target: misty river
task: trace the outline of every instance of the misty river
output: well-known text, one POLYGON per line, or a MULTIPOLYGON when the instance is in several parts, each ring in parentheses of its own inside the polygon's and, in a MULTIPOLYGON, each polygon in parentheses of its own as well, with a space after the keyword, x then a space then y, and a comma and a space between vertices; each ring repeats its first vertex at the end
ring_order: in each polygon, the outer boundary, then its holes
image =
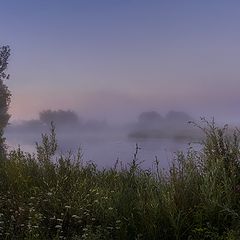
MULTIPOLYGON (((177 140, 168 138, 154 139, 132 139, 123 134, 92 134, 84 134, 79 136, 76 132, 68 135, 59 134, 57 135, 58 143, 58 153, 66 154, 70 149, 72 153, 76 153, 79 147, 82 149, 83 159, 86 163, 90 161, 96 163, 98 167, 113 167, 116 161, 120 162, 124 165, 130 163, 136 150, 136 143, 139 147, 138 156, 138 160, 141 164, 142 168, 153 168, 156 156, 160 162, 160 166, 164 168, 168 168, 169 164, 174 158, 177 151, 181 150, 186 152, 190 145, 189 141, 185 140, 177 140)), ((40 136, 36 140, 36 134, 24 134, 26 135, 11 133, 6 133, 7 144, 11 150, 20 146, 22 150, 33 153, 35 150, 35 143, 41 140, 40 136)), ((199 144, 195 143, 191 143, 191 146, 195 148, 199 148, 199 144)))

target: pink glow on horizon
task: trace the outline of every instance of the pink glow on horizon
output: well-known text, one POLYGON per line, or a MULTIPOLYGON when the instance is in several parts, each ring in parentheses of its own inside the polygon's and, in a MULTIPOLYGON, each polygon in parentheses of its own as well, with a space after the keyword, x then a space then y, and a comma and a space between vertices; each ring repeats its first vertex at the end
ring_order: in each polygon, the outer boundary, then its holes
POLYGON ((132 93, 108 91, 95 91, 93 92, 69 91, 73 93, 70 95, 66 92, 58 90, 59 91, 45 90, 43 95, 41 91, 36 92, 22 91, 13 93, 12 101, 10 109, 11 121, 20 120, 37 119, 40 111, 48 109, 56 110, 59 109, 76 111, 80 116, 86 119, 93 118, 116 122, 126 122, 135 120, 139 114, 143 111, 155 110, 163 114, 170 110, 174 110, 185 111, 198 117, 203 116, 215 116, 221 118, 226 117, 226 122, 230 119, 232 114, 235 118, 239 116, 237 111, 239 99, 235 94, 231 95, 231 93, 223 95, 220 91, 212 92, 208 89, 205 90, 205 96, 202 91, 170 92, 161 93, 161 94, 137 91, 136 93, 132 93))

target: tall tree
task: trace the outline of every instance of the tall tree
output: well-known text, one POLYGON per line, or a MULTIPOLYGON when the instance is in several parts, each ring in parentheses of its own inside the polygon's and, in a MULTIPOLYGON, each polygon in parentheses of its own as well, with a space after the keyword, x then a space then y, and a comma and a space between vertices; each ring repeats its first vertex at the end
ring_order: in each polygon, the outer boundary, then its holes
POLYGON ((0 47, 0 156, 4 154, 5 154, 5 138, 3 137, 4 129, 8 123, 10 116, 8 112, 10 101, 11 94, 8 88, 4 83, 5 80, 9 79, 9 75, 6 72, 8 64, 8 60, 10 55, 10 47, 8 46, 4 46, 0 47))

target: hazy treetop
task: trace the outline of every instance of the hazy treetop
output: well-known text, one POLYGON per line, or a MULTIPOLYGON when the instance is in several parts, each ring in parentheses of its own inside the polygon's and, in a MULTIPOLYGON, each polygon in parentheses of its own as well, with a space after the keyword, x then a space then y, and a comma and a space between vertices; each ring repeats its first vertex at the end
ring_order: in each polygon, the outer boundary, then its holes
POLYGON ((140 114, 138 119, 140 123, 141 122, 143 123, 146 122, 158 122, 163 120, 163 118, 158 112, 154 111, 147 111, 149 112, 144 112, 140 114))
POLYGON ((69 110, 65 111, 66 110, 45 110, 39 113, 39 118, 41 122, 48 124, 52 122, 53 122, 56 124, 61 124, 59 125, 68 124, 78 124, 80 120, 79 119, 78 115, 73 111, 69 110))

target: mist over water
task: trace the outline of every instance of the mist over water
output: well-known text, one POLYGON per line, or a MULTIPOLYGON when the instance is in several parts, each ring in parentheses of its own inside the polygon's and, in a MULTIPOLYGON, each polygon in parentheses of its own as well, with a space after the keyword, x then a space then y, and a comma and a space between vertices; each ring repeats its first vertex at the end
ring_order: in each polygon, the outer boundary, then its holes
POLYGON ((11 119, 18 122, 12 123, 6 130, 5 134, 9 145, 16 147, 19 143, 24 150, 33 151, 35 142, 40 141, 41 133, 47 132, 51 121, 55 122, 60 151, 73 150, 82 146, 85 160, 92 160, 103 166, 112 165, 117 158, 125 162, 131 160, 137 142, 140 146, 139 158, 150 164, 156 155, 163 161, 176 150, 186 149, 188 142, 199 141, 199 132, 186 123, 193 118, 198 120, 201 116, 210 118, 214 116, 217 120, 224 124, 231 120, 237 126, 240 118, 239 107, 240 72, 239 67, 240 56, 238 23, 239 19, 239 2, 229 4, 226 0, 215 4, 208 1, 188 1, 184 3, 177 1, 135 1, 58 1, 23 1, 6 1, 1 6, 1 16, 8 21, 0 21, 1 28, 4 33, 1 37, 2 44, 9 44, 13 54, 9 66, 10 80, 7 84, 12 94, 10 109, 11 119), (46 109, 63 109, 59 111, 39 111, 46 109), (185 112, 167 112, 172 109, 185 112), (65 109, 73 108, 76 112, 65 109), (26 121, 19 122, 19 118, 26 121), (35 116, 40 112, 39 117, 35 116))
POLYGON ((176 152, 180 150, 186 151, 189 147, 189 142, 193 146, 200 147, 196 142, 199 142, 201 136, 200 132, 193 128, 189 123, 193 118, 186 113, 171 111, 164 116, 157 112, 153 111, 143 112, 133 121, 126 124, 111 124, 106 121, 101 121, 96 119, 84 120, 73 111, 57 110, 58 111, 47 110, 39 113, 39 118, 12 124, 6 129, 6 134, 7 142, 11 149, 20 146, 25 151, 34 152, 36 142, 41 142, 41 134, 50 132, 50 126, 53 121, 56 128, 57 139, 59 147, 58 154, 66 154, 70 151, 75 154, 80 147, 82 152, 84 161, 91 161, 95 163, 100 167, 113 167, 116 161, 124 165, 131 162, 136 149, 136 143, 140 148, 138 154, 138 160, 143 168, 149 168, 153 167, 156 156, 160 162, 161 166, 167 168, 174 157, 176 152))

